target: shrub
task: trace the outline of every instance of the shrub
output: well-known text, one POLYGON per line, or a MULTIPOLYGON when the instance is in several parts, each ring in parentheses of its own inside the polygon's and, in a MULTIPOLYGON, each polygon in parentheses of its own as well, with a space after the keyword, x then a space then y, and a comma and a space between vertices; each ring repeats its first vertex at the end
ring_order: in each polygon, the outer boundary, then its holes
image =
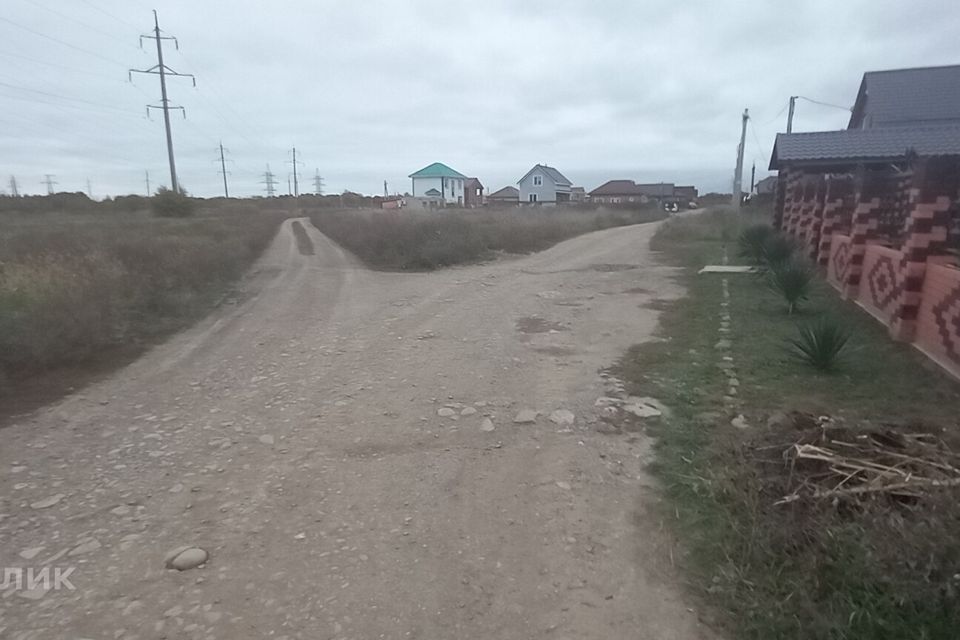
POLYGON ((770 288, 781 295, 788 304, 788 314, 793 314, 798 308, 800 302, 807 299, 812 283, 814 272, 811 266, 807 261, 799 259, 789 259, 785 261, 772 264, 767 276, 770 288))
POLYGON ((161 186, 155 195, 151 199, 150 206, 154 214, 161 217, 190 217, 195 211, 195 205, 193 201, 184 191, 176 192, 161 186))
POLYGON ((773 228, 765 224, 756 224, 748 227, 742 231, 738 239, 739 253, 741 257, 745 258, 753 264, 758 265, 764 262, 765 254, 764 250, 766 241, 774 234, 773 228))
POLYGON ((762 263, 768 268, 773 268, 779 265, 786 263, 792 259, 796 250, 797 246, 793 239, 784 236, 776 233, 771 233, 762 243, 761 247, 762 263))
POLYGON ((836 320, 829 318, 821 318, 816 323, 799 326, 799 337, 790 340, 791 350, 795 356, 819 370, 827 372, 835 369, 840 357, 850 338, 850 332, 836 320))

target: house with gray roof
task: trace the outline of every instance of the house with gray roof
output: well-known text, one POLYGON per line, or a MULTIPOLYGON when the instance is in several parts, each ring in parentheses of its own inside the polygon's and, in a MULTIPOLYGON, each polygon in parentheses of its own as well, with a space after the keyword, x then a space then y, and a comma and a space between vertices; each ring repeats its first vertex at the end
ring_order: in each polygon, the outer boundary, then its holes
POLYGON ((773 149, 769 168, 778 171, 774 217, 777 227, 797 241, 803 252, 822 266, 829 283, 881 322, 895 339, 911 342, 935 362, 960 379, 960 308, 960 65, 867 72, 862 77, 846 130, 778 134, 773 149))
POLYGON ((519 200, 521 204, 532 205, 551 205, 570 202, 572 183, 563 174, 553 167, 541 164, 536 164, 518 181, 519 189, 519 200))
POLYGON ((412 196, 430 198, 448 205, 463 205, 465 189, 468 178, 445 164, 439 162, 435 162, 409 175, 412 182, 412 196))

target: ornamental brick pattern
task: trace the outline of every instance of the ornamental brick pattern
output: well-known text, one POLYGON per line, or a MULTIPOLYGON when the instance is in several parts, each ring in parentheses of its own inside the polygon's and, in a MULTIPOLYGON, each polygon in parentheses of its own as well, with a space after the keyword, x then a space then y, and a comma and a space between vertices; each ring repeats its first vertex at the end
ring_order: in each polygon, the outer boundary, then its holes
POLYGON ((835 233, 849 232, 850 223, 855 201, 854 199, 853 180, 851 176, 833 176, 828 179, 820 232, 820 239, 815 258, 817 263, 822 266, 828 266, 830 261, 832 237, 835 233))
POLYGON ((804 203, 797 223, 795 232, 803 253, 810 258, 815 258, 816 248, 819 243, 823 212, 823 201, 825 194, 825 183, 823 177, 819 176, 807 176, 804 187, 804 203))
POLYGON ((941 265, 930 264, 927 270, 922 295, 922 302, 919 309, 915 340, 918 348, 955 375, 960 378, 960 270, 941 265))
POLYGON ((902 257, 899 263, 899 276, 902 283, 896 302, 896 309, 891 327, 891 333, 898 339, 911 340, 914 336, 928 259, 943 252, 947 244, 950 221, 951 198, 942 196, 930 203, 916 203, 905 226, 905 241, 902 248, 902 257))
POLYGON ((834 233, 831 242, 831 253, 827 270, 827 276, 828 282, 840 291, 842 291, 849 271, 851 247, 851 241, 850 236, 834 233))
POLYGON ((867 241, 876 236, 878 225, 878 219, 876 215, 881 206, 880 197, 876 197, 858 202, 852 216, 851 229, 851 245, 849 259, 849 265, 840 291, 846 297, 856 297, 860 284, 867 243, 867 241))
POLYGON ((899 276, 898 269, 901 253, 893 249, 877 246, 867 246, 864 257, 863 277, 858 294, 859 303, 885 324, 889 324, 893 316, 896 307, 895 303, 902 288, 902 282, 899 276))

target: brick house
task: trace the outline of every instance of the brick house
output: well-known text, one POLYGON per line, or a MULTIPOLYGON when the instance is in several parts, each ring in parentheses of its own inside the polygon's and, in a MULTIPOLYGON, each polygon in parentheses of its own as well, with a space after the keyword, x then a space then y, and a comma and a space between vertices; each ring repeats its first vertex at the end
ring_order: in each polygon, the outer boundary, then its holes
POLYGON ((463 204, 467 207, 478 207, 484 205, 484 188, 481 182, 475 177, 471 177, 466 180, 464 187, 464 197, 463 204))
POLYGON ((893 338, 910 342, 947 370, 960 378, 960 269, 956 258, 960 244, 960 66, 869 72, 863 76, 847 129, 841 130, 777 135, 769 168, 778 172, 774 223, 799 241, 808 255, 825 269, 826 278, 843 296, 852 299, 888 327, 893 338))

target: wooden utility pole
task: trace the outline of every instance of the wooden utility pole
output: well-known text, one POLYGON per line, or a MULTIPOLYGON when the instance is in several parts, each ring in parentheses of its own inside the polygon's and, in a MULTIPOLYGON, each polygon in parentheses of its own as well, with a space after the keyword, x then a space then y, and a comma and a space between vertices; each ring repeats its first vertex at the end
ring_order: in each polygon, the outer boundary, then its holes
POLYGON ((792 96, 789 98, 789 102, 788 119, 787 124, 786 133, 792 133, 793 121, 795 109, 796 100, 798 96, 792 96))
POLYGON ((736 168, 735 170, 732 199, 732 203, 736 210, 739 211, 742 199, 742 189, 743 161, 745 145, 745 138, 747 125, 749 118, 748 109, 744 109, 742 120, 742 129, 740 141, 738 148, 736 168))
POLYGON ((750 193, 752 194, 755 188, 755 182, 756 166, 755 161, 752 165, 751 175, 750 188, 749 194, 750 193))

